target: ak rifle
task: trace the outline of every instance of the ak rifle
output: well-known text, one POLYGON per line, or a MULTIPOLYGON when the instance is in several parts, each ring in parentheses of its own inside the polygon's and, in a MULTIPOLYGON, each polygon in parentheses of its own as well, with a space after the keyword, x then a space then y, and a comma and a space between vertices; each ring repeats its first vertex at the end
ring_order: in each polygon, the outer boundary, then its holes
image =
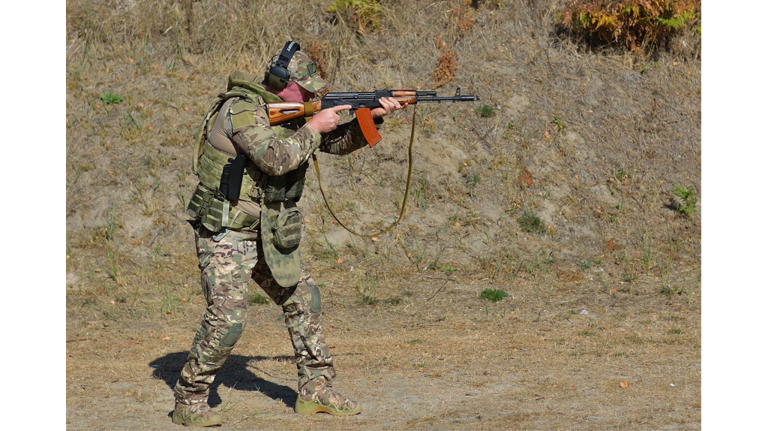
POLYGON ((480 100, 478 95, 462 95, 459 87, 454 96, 438 97, 436 91, 396 90, 378 90, 370 92, 338 92, 328 93, 318 101, 302 103, 298 102, 276 102, 267 104, 270 125, 277 125, 301 117, 311 117, 317 111, 343 105, 351 105, 367 143, 372 147, 382 139, 375 126, 370 110, 380 107, 379 99, 383 97, 393 97, 401 104, 413 105, 419 103, 466 102, 472 102, 480 100))

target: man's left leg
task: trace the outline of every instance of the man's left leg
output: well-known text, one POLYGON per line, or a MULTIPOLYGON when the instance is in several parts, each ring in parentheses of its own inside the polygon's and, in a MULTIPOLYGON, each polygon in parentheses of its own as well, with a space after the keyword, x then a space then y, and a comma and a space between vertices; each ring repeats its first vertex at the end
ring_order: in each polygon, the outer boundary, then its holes
MULTIPOLYGON (((309 414, 324 412, 334 415, 352 415, 360 413, 362 409, 362 404, 346 398, 332 386, 332 381, 335 376, 332 357, 324 338, 321 321, 322 309, 319 288, 308 272, 304 271, 301 279, 291 294, 291 289, 282 288, 272 279, 261 278, 256 280, 265 291, 279 304, 283 307, 285 322, 293 343, 299 378, 299 394, 295 408, 298 413, 309 414), (290 294, 289 298, 283 299, 290 294)), ((253 273, 258 275, 260 267, 253 273)))

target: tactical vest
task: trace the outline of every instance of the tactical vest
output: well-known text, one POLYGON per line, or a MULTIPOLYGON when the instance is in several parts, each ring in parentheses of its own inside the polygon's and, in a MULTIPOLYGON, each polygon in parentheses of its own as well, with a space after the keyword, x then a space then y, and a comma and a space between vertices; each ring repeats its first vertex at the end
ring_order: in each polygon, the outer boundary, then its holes
MULTIPOLYGON (((241 107, 254 104, 261 107, 267 103, 282 101, 280 98, 253 81, 254 76, 234 71, 229 77, 227 92, 220 94, 206 115, 200 127, 194 150, 193 169, 200 181, 189 203, 187 211, 190 216, 201 222, 209 230, 217 232, 224 228, 235 229, 254 228, 259 224, 259 219, 233 208, 220 192, 221 175, 225 165, 234 156, 216 149, 209 143, 207 137, 224 102, 232 98, 240 98, 246 100, 233 103, 230 107, 233 123, 237 122, 238 115, 252 115, 252 111, 246 111, 241 107)), ((261 172, 253 162, 248 159, 240 190, 239 200, 258 202, 259 204, 290 201, 296 202, 301 198, 304 186, 307 164, 282 176, 269 176, 261 172)), ((281 126, 271 126, 273 131, 278 139, 286 139, 295 134, 296 130, 281 126)))

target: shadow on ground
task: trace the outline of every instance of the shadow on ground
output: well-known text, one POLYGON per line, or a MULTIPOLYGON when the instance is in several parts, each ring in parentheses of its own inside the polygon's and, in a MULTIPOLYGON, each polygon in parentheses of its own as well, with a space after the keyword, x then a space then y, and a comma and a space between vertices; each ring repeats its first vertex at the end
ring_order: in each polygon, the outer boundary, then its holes
MULTIPOLYGON (((282 356, 270 357, 260 356, 250 357, 239 355, 231 355, 226 362, 216 377, 210 388, 209 403, 213 408, 223 402, 218 394, 218 387, 221 385, 238 390, 259 392, 275 400, 282 401, 286 406, 293 408, 297 398, 297 392, 292 388, 261 379, 247 369, 247 365, 256 362, 280 360, 293 360, 291 356, 282 356)), ((153 369, 152 376, 164 380, 172 392, 187 358, 188 352, 177 352, 168 354, 149 363, 153 369)))

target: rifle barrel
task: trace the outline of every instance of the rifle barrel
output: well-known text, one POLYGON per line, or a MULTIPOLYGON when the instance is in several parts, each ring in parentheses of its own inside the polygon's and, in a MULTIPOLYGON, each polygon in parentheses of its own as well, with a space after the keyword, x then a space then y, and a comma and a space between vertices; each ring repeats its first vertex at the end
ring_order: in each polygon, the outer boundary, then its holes
POLYGON ((441 97, 437 96, 437 91, 395 90, 379 90, 371 92, 336 92, 326 94, 322 99, 322 104, 321 109, 347 104, 353 105, 353 109, 364 107, 374 108, 379 106, 378 101, 380 97, 393 97, 401 103, 408 103, 412 104, 420 102, 429 103, 456 102, 471 102, 479 100, 479 96, 473 95, 461 95, 458 87, 455 96, 441 97))
POLYGON ((421 97, 417 96, 416 99, 417 102, 437 103, 446 102, 459 102, 478 101, 480 96, 472 95, 461 95, 463 96, 445 97, 421 97))

